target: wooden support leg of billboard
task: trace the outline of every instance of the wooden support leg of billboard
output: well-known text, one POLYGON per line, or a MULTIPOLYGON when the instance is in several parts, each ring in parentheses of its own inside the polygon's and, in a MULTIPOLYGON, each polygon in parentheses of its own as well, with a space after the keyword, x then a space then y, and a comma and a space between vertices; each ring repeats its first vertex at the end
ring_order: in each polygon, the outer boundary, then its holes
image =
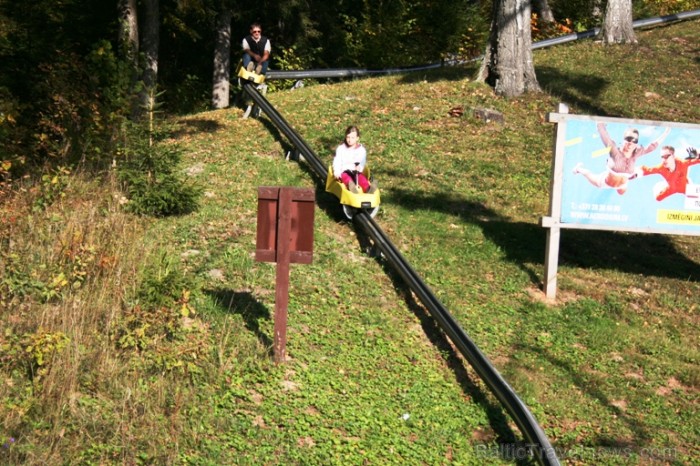
POLYGON ((557 274, 559 250, 561 230, 559 227, 550 227, 547 233, 545 259, 544 290, 546 297, 553 300, 556 298, 557 284, 557 274))
POLYGON ((550 190, 550 207, 549 216, 541 218, 541 225, 548 229, 547 235, 545 257, 545 266, 543 290, 547 298, 552 300, 556 299, 557 283, 557 273, 561 228, 555 220, 559 218, 562 210, 561 202, 562 168, 565 144, 566 124, 562 116, 569 113, 568 107, 561 102, 558 107, 558 113, 549 113, 548 122, 557 123, 557 129, 554 136, 553 149, 552 172, 550 190))
POLYGON ((290 275, 290 263, 311 263, 313 250, 313 232, 315 192, 310 189, 283 187, 258 187, 258 215, 256 249, 256 261, 276 262, 276 282, 274 324, 274 339, 273 346, 275 362, 279 364, 286 360, 287 325, 290 275))

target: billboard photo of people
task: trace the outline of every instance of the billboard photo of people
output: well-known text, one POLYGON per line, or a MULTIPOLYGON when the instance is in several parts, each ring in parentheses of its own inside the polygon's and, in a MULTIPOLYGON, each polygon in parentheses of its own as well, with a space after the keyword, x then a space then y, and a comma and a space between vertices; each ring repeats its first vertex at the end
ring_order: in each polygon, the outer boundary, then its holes
POLYGON ((632 121, 609 119, 589 119, 569 119, 565 127, 563 162, 561 164, 561 224, 597 226, 607 229, 692 234, 700 234, 700 127, 683 124, 649 122, 642 124, 632 121))

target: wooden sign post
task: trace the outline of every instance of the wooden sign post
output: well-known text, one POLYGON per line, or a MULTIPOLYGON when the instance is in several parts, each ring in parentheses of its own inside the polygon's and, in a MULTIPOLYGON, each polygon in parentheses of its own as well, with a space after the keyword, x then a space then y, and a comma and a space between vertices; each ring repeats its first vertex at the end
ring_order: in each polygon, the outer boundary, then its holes
POLYGON ((313 189, 285 187, 259 187, 256 250, 256 261, 277 262, 274 326, 274 358, 276 363, 284 362, 286 358, 286 344, 289 280, 290 263, 310 264, 313 257, 313 233, 315 194, 313 189))

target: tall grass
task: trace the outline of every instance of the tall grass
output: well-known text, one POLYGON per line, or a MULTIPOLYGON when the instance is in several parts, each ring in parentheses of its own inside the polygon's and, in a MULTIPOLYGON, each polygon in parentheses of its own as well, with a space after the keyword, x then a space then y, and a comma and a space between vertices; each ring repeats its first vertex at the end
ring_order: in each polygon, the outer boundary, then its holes
POLYGON ((124 311, 126 297, 134 295, 140 271, 148 261, 154 245, 143 242, 147 221, 123 213, 120 205, 121 193, 110 176, 105 184, 84 174, 76 173, 66 177, 66 183, 51 204, 44 203, 45 190, 30 185, 20 186, 13 197, 2 206, 3 229, 2 278, 3 332, 0 336, 4 382, 0 386, 2 434, 16 439, 14 448, 2 450, 3 461, 42 464, 65 461, 77 452, 65 451, 65 445, 77 445, 84 435, 113 448, 115 435, 126 435, 117 426, 131 426, 147 414, 152 409, 140 410, 132 405, 158 403, 151 390, 146 398, 139 386, 139 379, 116 349, 111 336, 124 311))

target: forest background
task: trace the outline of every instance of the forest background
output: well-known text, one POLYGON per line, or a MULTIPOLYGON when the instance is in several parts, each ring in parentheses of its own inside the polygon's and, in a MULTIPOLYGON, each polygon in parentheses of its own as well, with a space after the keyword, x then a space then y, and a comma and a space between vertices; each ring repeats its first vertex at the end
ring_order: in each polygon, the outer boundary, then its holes
MULTIPOLYGON (((252 21, 260 21, 273 44, 272 69, 304 69, 357 66, 375 68, 435 63, 445 59, 471 59, 483 53, 487 39, 492 3, 486 0, 398 1, 331 2, 321 1, 266 1, 256 4, 222 0, 151 0, 137 3, 154 5, 159 17, 153 22, 141 15, 138 20, 157 33, 157 96, 153 96, 150 111, 185 113, 209 108, 215 47, 218 21, 224 11, 231 24, 231 67, 237 66, 241 39, 252 21)), ((125 136, 123 122, 144 106, 133 102, 133 94, 144 91, 133 84, 141 72, 130 63, 121 47, 119 2, 0 0, 0 181, 45 168, 45 164, 68 165, 81 161, 99 167, 112 160, 114 149, 125 136)), ((589 29, 600 24, 604 4, 599 0, 533 2, 533 40, 589 29), (552 13, 554 22, 544 22, 538 11, 543 5, 552 13)), ((634 19, 691 10, 700 6, 697 0, 648 0, 634 3, 634 19)), ((141 25, 142 42, 153 32, 141 25)))

